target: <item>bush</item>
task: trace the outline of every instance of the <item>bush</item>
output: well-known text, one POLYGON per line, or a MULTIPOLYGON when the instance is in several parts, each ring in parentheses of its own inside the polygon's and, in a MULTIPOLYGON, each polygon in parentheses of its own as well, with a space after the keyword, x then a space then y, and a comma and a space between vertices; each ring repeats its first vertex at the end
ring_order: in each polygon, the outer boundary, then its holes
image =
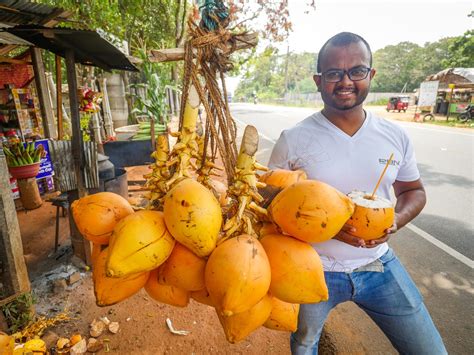
POLYGON ((388 103, 389 99, 387 98, 380 98, 376 100, 371 102, 366 103, 366 105, 377 106, 386 106, 388 103))

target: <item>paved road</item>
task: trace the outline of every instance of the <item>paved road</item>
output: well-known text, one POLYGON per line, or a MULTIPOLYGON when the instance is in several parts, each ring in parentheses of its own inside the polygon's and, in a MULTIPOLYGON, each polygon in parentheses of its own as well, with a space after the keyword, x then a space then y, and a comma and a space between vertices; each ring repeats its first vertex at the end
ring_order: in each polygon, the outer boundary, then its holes
MULTIPOLYGON (((415 123, 397 121, 408 133, 414 144, 420 171, 427 191, 428 203, 422 214, 407 227, 398 232, 390 243, 406 266, 423 294, 426 303, 442 335, 450 354, 470 354, 474 352, 474 274, 473 270, 474 248, 474 131, 425 125, 415 123)), ((247 124, 256 126, 261 136, 260 147, 257 159, 266 165, 274 143, 283 129, 290 127, 311 114, 315 110, 307 109, 235 103, 231 107, 232 114, 241 127, 247 124)))

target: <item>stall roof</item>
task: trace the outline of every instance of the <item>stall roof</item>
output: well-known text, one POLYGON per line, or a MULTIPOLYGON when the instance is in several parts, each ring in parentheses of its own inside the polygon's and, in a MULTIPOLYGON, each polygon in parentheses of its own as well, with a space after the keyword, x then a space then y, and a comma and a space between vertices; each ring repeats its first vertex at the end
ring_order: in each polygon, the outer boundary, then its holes
POLYGON ((449 68, 432 75, 428 76, 425 80, 431 81, 438 80, 442 83, 450 83, 454 84, 461 83, 474 83, 474 68, 449 68))
POLYGON ((34 25, 21 25, 10 28, 4 29, 9 33, 21 38, 40 48, 42 48, 64 57, 67 50, 73 50, 75 55, 75 59, 77 63, 96 66, 108 71, 114 69, 132 71, 139 71, 130 61, 125 54, 120 51, 112 44, 102 37, 95 31, 64 28, 51 28, 34 25))
POLYGON ((48 5, 35 3, 33 2, 22 0, 0 0, 0 24, 5 24, 11 26, 22 24, 29 24, 34 23, 39 24, 45 21, 45 19, 54 19, 65 11, 57 7, 52 7, 48 5))
MULTIPOLYGON (((24 0, 0 0, 0 28, 4 29, 18 25, 22 25, 31 24, 48 26, 65 20, 70 16, 71 12, 58 7, 53 7, 48 5, 36 3, 24 0)), ((14 36, 7 32, 0 32, 0 43, 10 45, 32 45, 24 40, 14 36)))

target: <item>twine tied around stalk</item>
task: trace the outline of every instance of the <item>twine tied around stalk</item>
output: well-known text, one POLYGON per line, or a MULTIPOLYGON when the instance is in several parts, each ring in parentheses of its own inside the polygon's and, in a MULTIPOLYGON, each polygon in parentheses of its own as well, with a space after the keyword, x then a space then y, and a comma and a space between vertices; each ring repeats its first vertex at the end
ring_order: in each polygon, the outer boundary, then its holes
POLYGON ((230 30, 219 25, 212 33, 198 26, 190 17, 188 21, 188 28, 189 38, 185 44, 185 68, 183 90, 183 97, 181 102, 180 119, 180 130, 182 125, 184 114, 184 106, 187 99, 190 83, 194 85, 206 112, 206 119, 204 145, 201 169, 208 157, 206 152, 210 149, 211 155, 210 159, 214 162, 218 150, 222 158, 229 185, 232 181, 238 153, 236 144, 237 128, 235 122, 231 116, 228 103, 224 74, 231 69, 233 65, 230 56, 236 48, 236 43, 242 34, 236 35, 232 34, 230 30), (229 47, 228 42, 233 44, 229 47), (219 88, 219 80, 221 85, 219 88))

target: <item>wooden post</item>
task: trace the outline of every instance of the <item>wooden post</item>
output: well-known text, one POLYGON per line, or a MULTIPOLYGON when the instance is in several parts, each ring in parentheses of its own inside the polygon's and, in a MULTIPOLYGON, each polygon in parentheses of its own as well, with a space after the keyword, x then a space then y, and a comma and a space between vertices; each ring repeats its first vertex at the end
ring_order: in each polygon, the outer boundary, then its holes
MULTIPOLYGON (((78 194, 69 194, 69 200, 70 204, 77 199, 87 195, 84 179, 82 172, 85 167, 85 159, 83 147, 83 140, 80 125, 80 121, 79 104, 77 94, 77 80, 75 68, 75 57, 72 49, 68 49, 66 52, 65 59, 68 85, 71 116, 72 134, 72 152, 77 183, 77 188, 78 194)), ((71 237, 74 242, 75 240, 74 254, 86 261, 87 265, 91 263, 91 243, 82 237, 79 233, 73 219, 69 218, 72 223, 71 230, 71 237), (80 248, 80 240, 82 240, 83 249, 80 248)))
MULTIPOLYGON (((2 263, 3 272, 0 275, 0 281, 3 285, 6 296, 13 296, 30 290, 30 285, 26 265, 24 259, 20 230, 10 187, 8 170, 3 150, 0 149, 0 259, 2 263)), ((6 300, 0 300, 0 304, 4 303, 6 300)))
POLYGON ((35 81, 39 99, 45 137, 48 138, 53 138, 53 136, 56 136, 55 129, 54 121, 53 108, 52 109, 46 78, 44 65, 41 53, 41 49, 35 47, 31 47, 30 51, 31 53, 35 78, 35 81))
POLYGON ((75 68, 75 59, 73 50, 67 50, 65 58, 68 84, 71 116, 72 132, 72 138, 71 142, 72 146, 72 152, 77 181, 77 185, 80 198, 87 195, 87 193, 82 172, 85 166, 85 159, 83 149, 83 141, 80 122, 79 104, 77 94, 77 80, 75 68))
POLYGON ((63 126, 62 103, 62 80, 61 61, 61 57, 57 55, 55 56, 56 78, 56 91, 57 95, 56 99, 57 105, 57 120, 58 140, 61 140, 63 136, 63 126))

